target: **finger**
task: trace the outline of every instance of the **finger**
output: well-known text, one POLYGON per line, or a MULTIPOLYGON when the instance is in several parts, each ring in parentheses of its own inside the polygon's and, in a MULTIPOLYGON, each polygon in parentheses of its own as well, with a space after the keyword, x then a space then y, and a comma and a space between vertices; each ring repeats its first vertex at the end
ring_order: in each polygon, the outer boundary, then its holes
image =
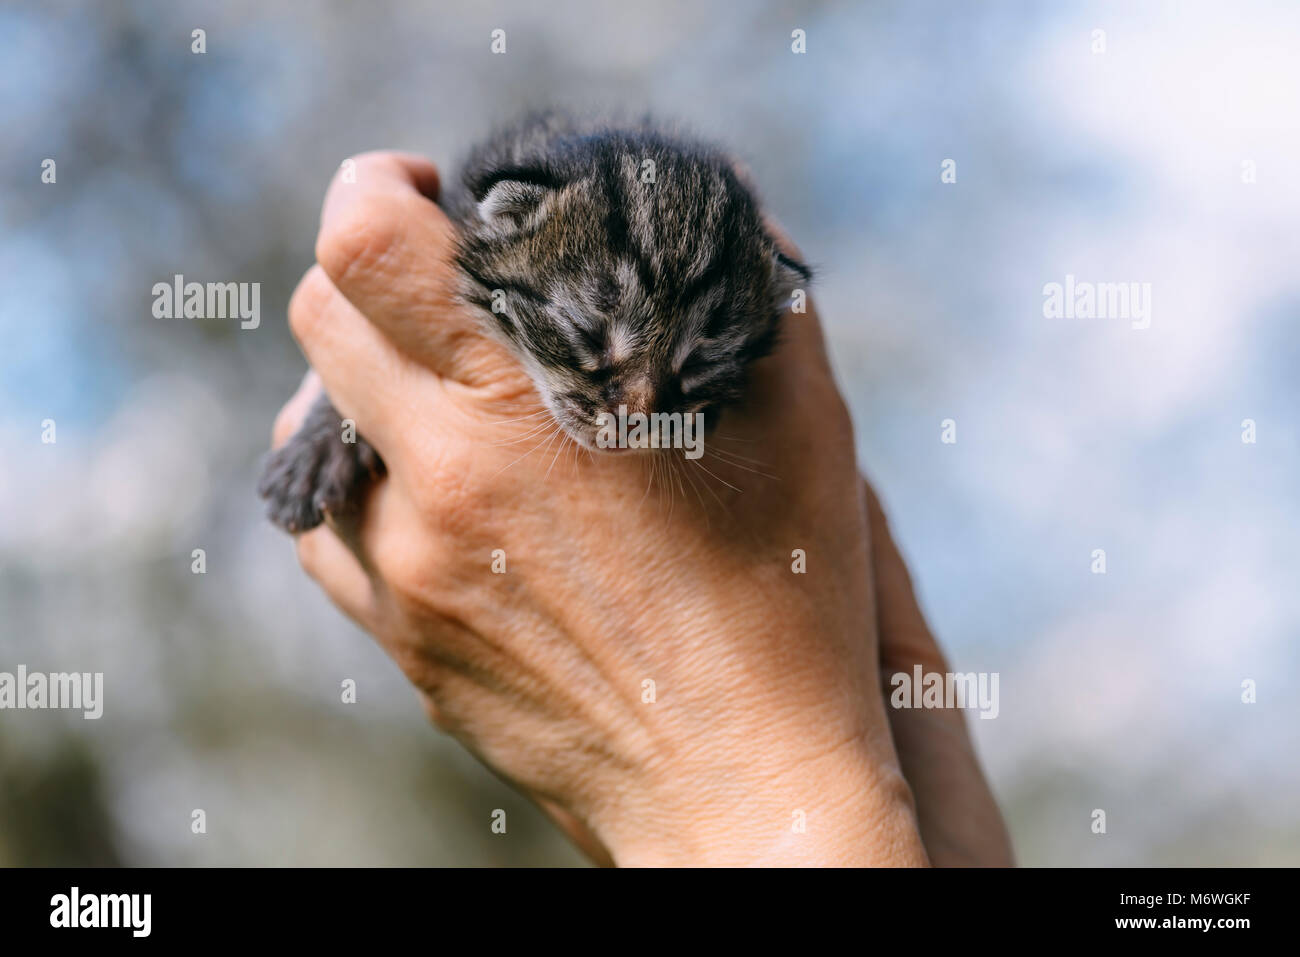
POLYGON ((282 407, 275 420, 272 432, 272 449, 278 448, 297 432, 311 407, 320 393, 322 388, 319 378, 314 371, 309 369, 293 397, 282 407))
POLYGON ((361 184, 369 177, 398 175, 421 195, 435 203, 441 191, 441 178, 436 166, 425 157, 413 153, 391 150, 376 150, 356 155, 344 161, 331 181, 331 187, 327 191, 327 202, 335 185, 351 186, 361 184))
POLYGON ((470 382, 483 374, 483 355, 505 356, 500 346, 483 339, 476 317, 456 300, 457 269, 453 262, 456 228, 429 196, 429 186, 438 182, 435 168, 425 160, 406 154, 379 152, 356 157, 349 177, 346 167, 336 176, 326 195, 316 247, 317 260, 343 295, 407 354, 443 375, 470 382))
POLYGON ((296 537, 295 541, 299 562, 310 577, 317 582, 333 603, 345 614, 365 630, 375 633, 382 629, 381 608, 371 579, 365 572, 360 561, 328 526, 320 526, 296 537))
POLYGON ((408 428, 410 410, 432 395, 437 379, 405 356, 338 291, 320 266, 310 268, 293 294, 289 307, 289 326, 341 417, 355 421, 358 431, 388 460, 403 457, 403 431, 408 428))

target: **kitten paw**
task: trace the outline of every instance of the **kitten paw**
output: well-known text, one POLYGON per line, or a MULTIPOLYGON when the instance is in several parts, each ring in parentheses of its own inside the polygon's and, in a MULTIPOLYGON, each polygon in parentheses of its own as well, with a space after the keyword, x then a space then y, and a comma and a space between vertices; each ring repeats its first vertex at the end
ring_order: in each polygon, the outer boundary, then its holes
POLYGON ((267 501, 267 516, 275 524, 292 533, 305 532, 321 524, 327 514, 336 516, 359 508, 366 484, 373 478, 383 474, 383 463, 374 449, 362 440, 346 444, 335 435, 306 435, 301 431, 268 457, 258 489, 259 495, 267 501))

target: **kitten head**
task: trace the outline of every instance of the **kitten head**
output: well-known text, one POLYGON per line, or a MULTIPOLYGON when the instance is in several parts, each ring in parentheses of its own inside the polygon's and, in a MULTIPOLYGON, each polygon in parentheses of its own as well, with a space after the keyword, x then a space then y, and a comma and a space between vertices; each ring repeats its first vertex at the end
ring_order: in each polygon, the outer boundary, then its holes
POLYGON ((579 444, 595 449, 602 413, 704 412, 710 425, 719 409, 741 396, 749 363, 769 351, 794 289, 810 281, 809 269, 780 253, 763 226, 757 203, 726 157, 649 131, 582 133, 533 130, 480 153, 467 168, 459 260, 466 277, 466 299, 487 310, 493 328, 521 358, 555 419, 579 444))

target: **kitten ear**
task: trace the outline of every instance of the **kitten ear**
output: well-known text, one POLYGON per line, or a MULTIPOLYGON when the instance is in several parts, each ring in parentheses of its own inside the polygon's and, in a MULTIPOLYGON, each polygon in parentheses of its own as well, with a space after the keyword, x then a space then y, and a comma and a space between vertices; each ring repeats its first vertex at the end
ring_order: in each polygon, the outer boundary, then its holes
POLYGON ((530 182, 504 179, 493 184, 479 202, 477 208, 479 217, 486 223, 513 229, 521 228, 541 206, 546 196, 550 191, 547 187, 530 182))
POLYGON ((778 249, 773 251, 773 273, 771 291, 772 301, 782 313, 791 308, 795 291, 805 289, 812 279, 812 272, 806 265, 786 255, 778 249))

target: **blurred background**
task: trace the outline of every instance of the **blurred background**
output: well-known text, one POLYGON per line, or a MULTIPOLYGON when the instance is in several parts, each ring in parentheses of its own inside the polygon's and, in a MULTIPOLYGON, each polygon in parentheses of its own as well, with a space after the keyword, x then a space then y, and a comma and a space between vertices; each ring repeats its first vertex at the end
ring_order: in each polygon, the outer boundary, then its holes
POLYGON ((1300 365, 1300 8, 1291 3, 973 4, 906 2, 413 3, 41 3, 0 6, 0 671, 104 671, 104 718, 57 711, 0 711, 0 864, 580 864, 580 856, 524 801, 428 724, 411 688, 374 643, 344 620, 298 570, 289 541, 265 522, 253 488, 273 416, 306 369, 284 325, 286 300, 311 260, 320 198, 343 157, 380 146, 423 151, 446 168, 478 135, 528 106, 651 108, 733 148, 751 167, 769 205, 820 271, 815 295, 856 421, 862 466, 878 484, 932 622, 958 670, 1000 673, 1000 716, 969 721, 1025 865, 1300 864, 1300 577, 1296 368, 1300 365), (261 324, 152 318, 153 286, 179 272, 188 280, 261 282, 261 324), (1152 322, 1044 318, 1043 287, 1070 274, 1082 281, 1151 283, 1152 322), (1107 834, 1091 833, 1092 809, 1107 811, 1107 834), (194 808, 207 812, 207 834, 190 833, 194 808), (491 833, 495 808, 508 812, 508 834, 491 833), (506 54, 490 53, 492 30, 506 30, 506 54), (942 420, 956 422, 957 443, 940 442, 942 420), (792 53, 792 30, 806 30, 807 53, 792 53), (191 53, 193 29, 206 30, 206 53, 191 53), (206 573, 191 573, 193 549, 205 549, 206 573), (44 419, 56 421, 57 443, 41 443, 44 419), (1106 574, 1092 573, 1094 548, 1106 550, 1106 574), (43 160, 56 160, 56 182, 41 182, 43 160), (346 679, 357 682, 356 704, 340 701, 346 679), (1245 680, 1257 682, 1257 703, 1241 702, 1245 680), (1243 419, 1256 422, 1257 442, 1242 442, 1243 419))

